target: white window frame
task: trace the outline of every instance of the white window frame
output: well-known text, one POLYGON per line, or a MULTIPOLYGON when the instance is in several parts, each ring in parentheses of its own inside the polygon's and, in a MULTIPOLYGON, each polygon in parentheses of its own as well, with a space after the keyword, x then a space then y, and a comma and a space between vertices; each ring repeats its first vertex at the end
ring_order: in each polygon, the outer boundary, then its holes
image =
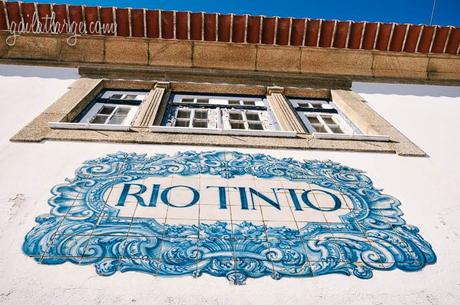
POLYGON ((346 135, 361 134, 360 130, 351 123, 346 118, 335 106, 332 101, 323 99, 319 100, 313 99, 288 99, 298 114, 304 125, 310 134, 330 134, 339 135, 344 134, 346 135), (334 132, 325 121, 324 118, 331 118, 342 131, 342 133, 334 132), (311 121, 307 118, 315 116, 316 119, 327 132, 318 131, 311 121))
POLYGON ((201 108, 181 107, 177 107, 174 112, 174 116, 171 121, 171 127, 192 128, 196 128, 213 129, 220 128, 220 120, 216 120, 216 126, 214 127, 209 127, 209 123, 208 120, 210 116, 210 112, 214 109, 205 108, 201 108), (207 114, 207 118, 205 119, 196 119, 200 122, 206 120, 207 126, 208 127, 197 127, 193 126, 194 122, 195 122, 195 116, 196 112, 206 112, 207 114), (179 112, 188 112, 190 113, 189 117, 185 118, 181 118, 177 116, 179 112), (176 126, 177 121, 188 121, 188 126, 176 126))
POLYGON ((381 141, 388 141, 391 137, 384 135, 367 135, 362 133, 336 106, 331 100, 321 99, 310 99, 288 98, 304 125, 308 132, 318 139, 331 139, 354 140, 381 141), (325 122, 324 118, 326 118, 328 117, 335 121, 336 124, 344 133, 337 133, 330 129, 329 124, 325 122), (311 122, 307 117, 316 117, 316 118, 327 132, 318 132, 311 122), (321 108, 316 106, 321 105, 321 108))
POLYGON ((324 133, 329 134, 342 134, 349 135, 358 134, 340 115, 332 113, 327 113, 305 112, 298 112, 301 117, 301 119, 311 135, 312 134, 324 133), (325 118, 329 118, 333 120, 336 126, 342 130, 342 133, 335 132, 330 128, 330 124, 325 121, 325 118), (309 117, 315 117, 319 122, 322 127, 327 131, 323 132, 317 130, 317 129, 311 121, 309 117))
POLYGON ((266 98, 259 97, 212 95, 186 94, 174 94, 169 104, 169 111, 165 116, 162 126, 151 126, 149 130, 167 132, 225 134, 242 134, 262 136, 278 136, 291 137, 296 136, 296 132, 285 131, 281 131, 274 115, 271 111, 266 98), (208 111, 208 127, 193 127, 193 124, 195 111, 200 109, 208 111), (241 120, 235 120, 244 125, 244 129, 232 129, 231 126, 230 114, 236 112, 241 114, 241 120), (178 111, 190 110, 190 116, 185 119, 178 118, 178 111), (247 115, 251 113, 256 113, 260 120, 250 120, 247 115), (188 121, 188 126, 175 126, 177 121, 183 121, 188 121), (262 129, 250 129, 251 125, 260 125, 262 129), (215 117, 215 123, 209 124, 209 118, 215 117), (199 102, 204 100, 208 102, 199 102))
POLYGON ((76 122, 49 122, 48 125, 50 128, 65 129, 81 129, 104 130, 115 130, 126 131, 130 130, 133 121, 141 105, 149 91, 108 90, 104 90, 94 99, 81 117, 76 117, 78 118, 76 122), (91 121, 97 114, 103 106, 115 107, 104 123, 91 123, 91 121), (120 108, 125 108, 129 109, 123 124, 114 124, 108 123, 120 108), (120 95, 116 98, 113 98, 114 95, 120 95))
POLYGON ((87 113, 83 117, 79 122, 79 123, 95 125, 113 125, 126 126, 130 126, 133 120, 135 115, 139 108, 139 106, 131 105, 124 105, 108 103, 95 103, 87 113), (91 123, 91 120, 101 114, 97 113, 104 107, 114 107, 114 109, 110 115, 107 115, 106 123, 91 123), (119 109, 124 109, 128 109, 128 113, 123 123, 121 124, 114 124, 108 123, 115 115, 119 109))

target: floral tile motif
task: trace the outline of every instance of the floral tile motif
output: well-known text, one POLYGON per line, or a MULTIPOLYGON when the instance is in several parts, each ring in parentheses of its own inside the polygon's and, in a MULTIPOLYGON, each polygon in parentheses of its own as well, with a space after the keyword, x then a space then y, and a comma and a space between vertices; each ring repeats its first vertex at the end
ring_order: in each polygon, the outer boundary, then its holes
POLYGON ((49 201, 50 213, 36 218, 37 225, 26 235, 23 247, 24 253, 42 264, 54 265, 69 262, 77 264, 94 264, 98 274, 108 276, 117 272, 136 271, 159 276, 199 276, 203 274, 226 278, 236 284, 244 284, 247 278, 270 276, 275 279, 286 277, 304 278, 335 273, 355 276, 362 279, 371 279, 374 270, 390 270, 417 271, 437 260, 431 246, 420 236, 418 228, 406 224, 402 217, 399 201, 375 188, 371 180, 360 171, 331 161, 297 161, 290 158, 277 159, 265 154, 245 154, 237 152, 201 152, 187 151, 171 156, 165 154, 147 155, 121 152, 85 162, 67 182, 54 187, 49 201), (199 192, 214 190, 214 199, 199 192), (299 189, 292 186, 300 184, 311 188, 299 189), (167 180, 169 184, 162 186, 156 182, 167 180), (238 187, 238 177, 243 177, 244 182, 238 187), (187 178, 193 178, 193 184, 187 185, 187 178), (262 191, 257 190, 258 186, 266 188, 262 191), (224 185, 214 185, 218 180, 224 185))

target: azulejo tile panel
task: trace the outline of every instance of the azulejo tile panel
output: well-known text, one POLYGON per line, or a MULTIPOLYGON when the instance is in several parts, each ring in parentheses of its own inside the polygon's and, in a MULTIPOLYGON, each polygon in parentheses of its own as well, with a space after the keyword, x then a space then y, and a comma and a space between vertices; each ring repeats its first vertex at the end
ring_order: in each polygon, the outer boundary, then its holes
POLYGON ((335 273, 355 276, 362 279, 371 279, 374 270, 393 270, 416 271, 436 262, 436 256, 429 243, 420 236, 418 228, 406 224, 401 217, 400 203, 396 198, 382 193, 374 187, 372 181, 360 171, 331 161, 299 161, 289 158, 278 159, 264 154, 251 154, 223 151, 203 152, 185 151, 172 156, 164 154, 148 155, 120 152, 84 162, 76 171, 74 178, 52 188, 49 203, 51 207, 50 213, 36 218, 37 225, 25 236, 23 251, 40 263, 52 265, 68 262, 79 264, 95 264, 97 274, 108 276, 118 272, 137 271, 160 276, 199 276, 206 274, 217 277, 224 277, 236 284, 242 284, 249 278, 271 277, 275 279, 286 277, 309 277, 335 273))

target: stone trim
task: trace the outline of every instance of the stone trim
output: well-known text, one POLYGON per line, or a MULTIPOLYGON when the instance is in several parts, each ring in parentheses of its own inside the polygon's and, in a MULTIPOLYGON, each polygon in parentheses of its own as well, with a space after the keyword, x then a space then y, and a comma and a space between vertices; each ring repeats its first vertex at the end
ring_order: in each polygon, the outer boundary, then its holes
POLYGON ((169 83, 165 82, 159 82, 155 84, 154 89, 150 91, 146 99, 143 103, 140 110, 139 109, 139 114, 134 123, 132 127, 148 127, 152 125, 154 120, 157 115, 158 110, 163 97, 165 92, 169 88, 169 83))
MULTIPOLYGON (((297 137, 278 137, 246 135, 204 135, 150 131, 149 126, 159 124, 166 108, 170 92, 197 86, 198 90, 216 88, 215 91, 241 90, 243 85, 221 84, 217 87, 213 84, 204 84, 171 82, 116 80, 81 78, 72 85, 69 91, 29 124, 16 134, 11 140, 17 142, 38 142, 46 140, 73 141, 81 141, 184 145, 202 145, 256 148, 312 149, 392 153, 407 156, 427 156, 424 152, 403 135, 395 128, 364 103, 362 98, 357 94, 347 90, 329 90, 290 89, 299 92, 304 92, 298 97, 311 97, 308 92, 316 93, 321 92, 325 98, 331 95, 333 100, 344 113, 365 133, 373 135, 386 135, 390 136, 390 141, 375 141, 340 139, 320 139, 306 133, 292 108, 281 92, 288 95, 288 88, 276 87, 272 86, 264 89, 281 125, 284 130, 297 132, 297 137), (48 122, 71 122, 103 88, 113 88, 152 89, 147 99, 143 104, 133 127, 128 131, 61 129, 53 129, 48 126, 48 122)), ((248 90, 259 90, 261 86, 246 86, 248 90)), ((213 90, 206 90, 207 93, 213 93, 213 90)))
MULTIPOLYGON (((200 90, 200 86, 206 86, 212 84, 219 87, 230 84, 242 87, 259 87, 260 94, 265 94, 265 86, 284 86, 288 91, 292 87, 298 90, 315 89, 324 91, 324 88, 333 89, 350 89, 353 83, 348 79, 317 76, 312 76, 289 73, 278 73, 258 71, 247 71, 204 69, 200 68, 174 67, 165 67, 143 66, 98 65, 96 64, 88 65, 84 64, 79 66, 79 74, 83 77, 112 79, 155 80, 171 82, 172 86, 181 86, 173 89, 183 90, 180 88, 187 88, 186 91, 200 90), (194 86, 187 86, 190 82, 194 86)), ((259 94, 252 91, 250 94, 259 94)))
POLYGON ((298 133, 305 133, 305 130, 301 124, 290 104, 283 95, 284 88, 280 87, 267 87, 267 99, 269 103, 270 107, 278 121, 283 130, 288 131, 294 131, 298 133))
POLYGON ((142 81, 141 82, 117 80, 111 80, 84 78, 80 78, 71 85, 66 93, 31 122, 10 139, 11 141, 30 142, 40 142, 47 139, 52 130, 48 125, 49 122, 72 122, 98 94, 103 88, 118 89, 151 89, 154 83, 142 81))
POLYGON ((100 91, 103 87, 103 80, 81 78, 73 83, 65 94, 43 112, 36 118, 14 136, 11 141, 39 142, 45 139, 49 132, 48 122, 71 122, 100 91))
POLYGON ((66 43, 67 35, 25 34, 18 37, 15 46, 7 46, 5 42, 8 32, 0 31, 0 63, 21 63, 25 64, 38 63, 50 65, 58 65, 77 66, 83 64, 104 64, 183 68, 237 71, 268 72, 275 77, 282 74, 319 76, 337 79, 368 81, 390 81, 439 84, 460 84, 460 56, 444 54, 401 53, 371 50, 364 50, 286 46, 277 46, 215 42, 209 42, 117 37, 86 36, 78 37, 76 46, 70 46, 66 43))
POLYGON ((426 155, 426 153, 411 141, 392 125, 371 108, 365 101, 363 98, 353 91, 341 90, 331 90, 331 95, 334 102, 347 117, 365 134, 374 135, 389 136, 394 145, 397 154, 405 156, 413 156, 426 155))

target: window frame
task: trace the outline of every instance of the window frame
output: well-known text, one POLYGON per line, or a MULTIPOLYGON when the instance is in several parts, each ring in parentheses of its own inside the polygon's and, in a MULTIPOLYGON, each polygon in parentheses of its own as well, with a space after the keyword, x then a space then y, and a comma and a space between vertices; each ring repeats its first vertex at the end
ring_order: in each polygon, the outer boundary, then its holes
POLYGON ((193 145, 222 145, 239 148, 242 144, 249 148, 320 149, 333 150, 396 153, 400 155, 427 156, 424 152, 365 103, 362 97, 348 89, 316 89, 300 87, 266 87, 260 85, 226 84, 176 81, 168 82, 160 81, 89 78, 81 78, 71 85, 69 90, 30 123, 21 129, 11 140, 17 142, 37 142, 48 140, 100 141, 118 143, 131 143, 193 145), (225 95, 236 92, 252 96, 266 96, 271 108, 283 130, 278 132, 221 131, 190 129, 171 128, 159 126, 166 110, 170 95, 177 92, 192 92, 196 94, 203 92, 225 95), (118 126, 104 126, 100 128, 72 122, 103 89, 126 90, 127 87, 133 90, 150 91, 136 117, 132 127, 118 126), (291 96, 302 99, 332 99, 339 109, 353 120, 365 134, 359 135, 317 134, 307 134, 300 119, 286 98, 291 96), (69 129, 97 130, 101 129, 115 132, 77 132, 69 129), (189 134, 215 134, 220 136, 212 137, 194 137, 189 134), (299 128, 286 123, 291 120, 296 121, 299 128), (268 142, 265 137, 272 138, 268 142), (273 139, 279 137, 280 141, 273 139))
POLYGON ((51 128, 72 129, 112 130, 129 131, 131 128, 136 116, 138 113, 142 104, 149 93, 149 90, 135 89, 120 89, 104 88, 98 92, 98 93, 78 115, 70 122, 51 122, 47 125, 51 128), (115 108, 104 123, 91 123, 92 120, 104 106, 114 106, 115 108), (107 122, 114 116, 118 108, 122 107, 129 108, 129 111, 123 124, 112 124, 107 122), (143 99, 124 99, 123 96, 134 95, 135 92, 137 96, 144 95, 143 99), (120 99, 111 97, 107 98, 103 96, 111 92, 121 95, 120 99))
POLYGON ((109 103, 97 102, 93 106, 77 123, 81 123, 93 125, 113 125, 126 126, 130 126, 134 118, 136 113, 139 109, 139 105, 126 105, 109 103), (128 111, 123 122, 124 123, 117 124, 109 123, 116 115, 119 109, 128 109, 128 111), (91 121, 98 116, 105 116, 107 117, 104 123, 95 123, 91 121), (99 111, 105 107, 113 107, 114 109, 108 114, 101 114, 99 111))
POLYGON ((285 98, 290 102, 299 118, 300 118, 308 133, 314 135, 325 135, 325 134, 338 136, 342 135, 346 136, 361 135, 361 131, 352 121, 348 119, 346 115, 342 113, 331 99, 296 98, 287 97, 285 98), (332 131, 328 123, 324 122, 324 117, 328 117, 335 121, 336 125, 344 132, 338 133, 332 131), (307 117, 314 117, 320 122, 321 126, 325 128, 326 132, 317 131, 317 129, 307 117), (327 105, 330 106, 325 108, 323 107, 319 108, 313 107, 305 107, 299 104, 302 103, 306 103, 312 105, 327 105))
POLYGON ((162 118, 160 126, 151 126, 151 130, 155 131, 178 132, 192 133, 195 131, 199 133, 211 133, 261 135, 275 135, 291 137, 296 133, 281 130, 280 126, 265 96, 234 95, 230 94, 205 94, 174 92, 169 98, 167 108, 162 118), (194 113, 199 109, 208 110, 207 127, 193 127, 194 113), (181 110, 190 110, 190 115, 186 121, 189 121, 188 126, 174 126, 178 120, 177 113, 181 110), (212 124, 213 127, 209 127, 209 118, 211 110, 217 110, 215 114, 216 118, 215 124, 212 124), (231 128, 232 121, 243 124, 244 129, 235 129, 231 128), (231 120, 229 116, 233 113, 240 113, 242 118, 241 120, 231 120), (257 113, 259 120, 252 120, 248 119, 247 114, 257 113), (260 125, 263 129, 250 129, 251 125, 260 125), (264 125, 264 119, 269 121, 265 125, 270 125, 273 129, 268 129, 264 125), (199 100, 207 100, 208 102, 200 104, 199 100), (184 99, 189 99, 191 102, 183 102, 184 99), (261 114, 263 111, 265 118, 261 114), (234 103, 238 100, 238 104, 234 103), (214 100, 214 103, 209 101, 214 100))

